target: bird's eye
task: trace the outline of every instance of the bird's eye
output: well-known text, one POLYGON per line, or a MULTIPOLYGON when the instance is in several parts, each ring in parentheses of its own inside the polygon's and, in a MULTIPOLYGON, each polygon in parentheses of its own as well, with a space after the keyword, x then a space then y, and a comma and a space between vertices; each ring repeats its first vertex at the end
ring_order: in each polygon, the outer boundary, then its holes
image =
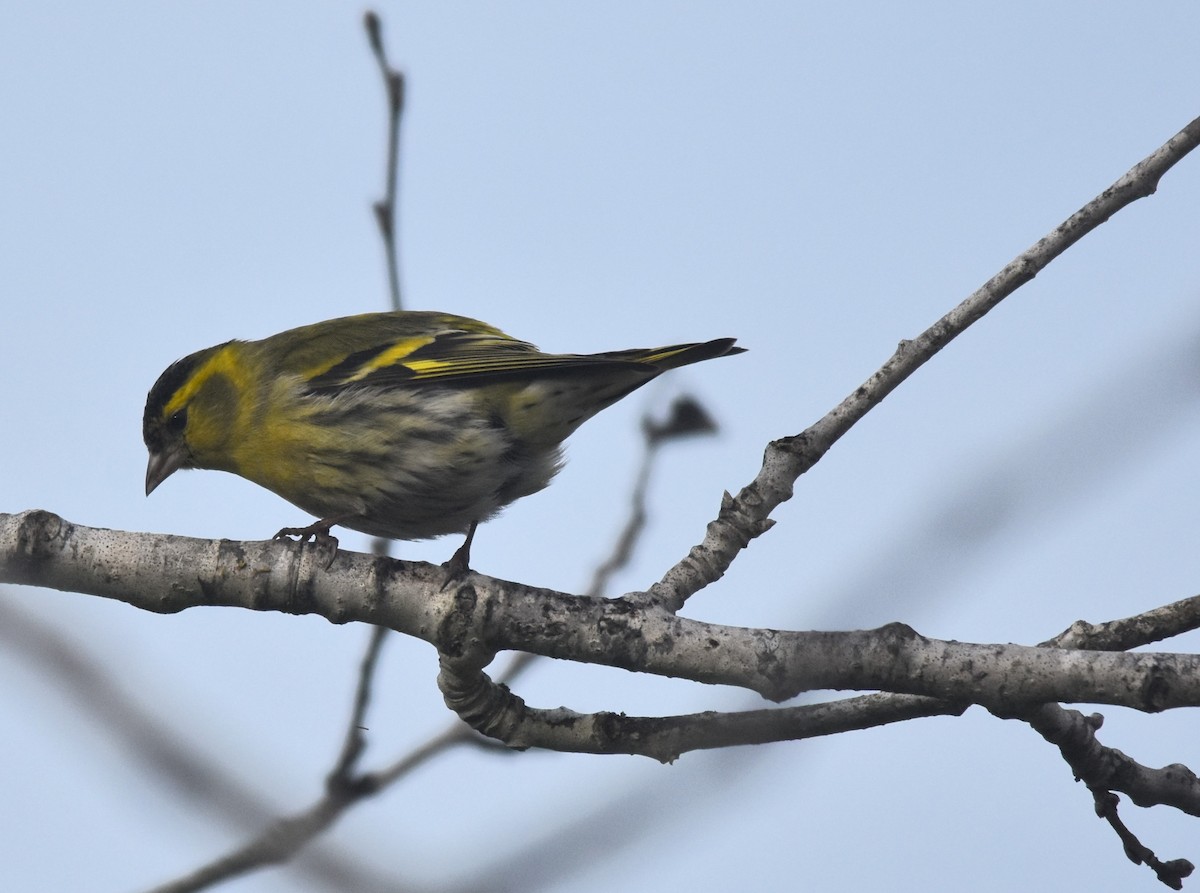
POLYGON ((166 424, 169 431, 176 432, 182 432, 186 426, 187 416, 186 408, 177 411, 168 418, 166 424))

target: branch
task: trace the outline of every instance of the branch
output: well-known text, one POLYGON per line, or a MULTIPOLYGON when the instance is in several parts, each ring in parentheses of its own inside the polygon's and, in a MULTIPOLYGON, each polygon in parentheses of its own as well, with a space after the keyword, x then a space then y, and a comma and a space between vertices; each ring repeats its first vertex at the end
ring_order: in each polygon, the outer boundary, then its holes
MULTIPOLYGON (((1056 704, 1043 704, 1018 716, 1056 747, 1079 781, 1083 781, 1093 796, 1097 814, 1106 820, 1122 842, 1127 857, 1136 864, 1145 864, 1153 870, 1158 880, 1173 889, 1182 889, 1182 882, 1195 868, 1186 858, 1162 861, 1131 832, 1117 814, 1119 799, 1112 791, 1123 791, 1138 806, 1168 805, 1193 815, 1200 815, 1200 779, 1186 766, 1176 763, 1157 770, 1141 765, 1117 749, 1102 746, 1095 735, 1104 722, 1100 714, 1085 716, 1078 711, 1065 709, 1056 704)), ((1116 650, 1138 647, 1196 628, 1200 623, 1200 597, 1188 598, 1126 619, 1093 625, 1080 620, 1043 646, 1090 647, 1116 650)))
POLYGON ((1066 630, 1043 644, 1053 647, 1122 651, 1144 646, 1200 628, 1200 596, 1193 596, 1127 618, 1099 624, 1092 624, 1081 620, 1074 623, 1066 630))
POLYGON ((389 282, 389 291, 394 310, 402 310, 402 301, 399 271, 397 227, 397 186, 399 163, 399 132, 405 104, 405 81, 403 73, 389 64, 382 36, 382 25, 377 13, 369 9, 364 16, 364 24, 372 51, 377 61, 387 97, 388 119, 387 162, 384 198, 373 204, 374 214, 384 243, 389 282))
POLYGON ((401 775, 411 770, 450 745, 466 739, 461 732, 432 739, 385 772, 365 777, 366 782, 355 786, 329 786, 324 796, 305 810, 275 822, 260 835, 235 851, 185 876, 155 888, 151 893, 193 893, 225 880, 265 866, 285 862, 333 823, 350 806, 371 794, 386 781, 387 775, 401 775))
MULTIPOLYGON (((588 596, 602 596, 616 573, 627 566, 646 525, 647 517, 647 494, 655 461, 661 448, 666 444, 685 437, 716 433, 717 425, 701 404, 690 395, 682 395, 672 403, 667 418, 660 423, 647 414, 642 418, 641 427, 643 447, 642 455, 629 498, 627 518, 614 543, 609 556, 597 566, 585 591, 588 596)), ((536 655, 525 653, 515 656, 498 680, 502 684, 509 684, 536 660, 536 655)))
POLYGON ((1132 202, 1155 193, 1161 176, 1200 144, 1200 117, 1135 166, 1102 193, 1012 261, 956 307, 914 339, 903 341, 887 362, 824 417, 801 433, 769 443, 759 475, 733 498, 726 494, 717 519, 709 524, 704 539, 642 597, 673 612, 680 609, 688 597, 721 577, 737 554, 771 526, 770 512, 792 496, 795 480, 818 462, 840 437, 911 374, 1011 293, 1034 277, 1064 251, 1132 202))
MULTIPOLYGON (((473 575, 452 592, 440 592, 443 575, 432 567, 339 552, 326 575, 320 572, 324 557, 298 544, 215 542, 96 530, 69 524, 45 512, 0 516, 0 579, 96 594, 164 613, 202 604, 319 614, 335 622, 360 621, 388 626, 432 642, 443 656, 442 684, 451 703, 514 746, 553 746, 557 734, 567 749, 585 749, 621 738, 652 735, 659 755, 762 735, 761 713, 792 719, 805 735, 820 726, 800 708, 732 714, 716 724, 706 714, 645 720, 620 716, 613 735, 600 728, 612 715, 533 710, 481 672, 498 649, 510 649, 746 688, 778 700, 812 688, 887 690, 942 699, 951 704, 981 703, 997 713, 1014 715, 1041 701, 1071 700, 1118 704, 1151 711, 1198 704, 1196 658, 1178 655, 1083 652, 932 641, 897 623, 873 632, 810 633, 741 629, 674 617, 689 595, 721 576, 739 551, 770 526, 769 513, 791 496, 793 484, 858 420, 941 348, 1090 230, 1130 202, 1153 193, 1162 174, 1200 142, 1198 120, 1017 259, 917 339, 903 343, 884 366, 824 418, 804 432, 769 444, 760 474, 734 498, 727 495, 703 542, 645 595, 612 601, 538 590, 473 575)), ((377 19, 367 25, 385 73, 377 19)), ((402 78, 390 103, 402 108, 402 78)), ((297 819, 321 824, 324 812, 297 819)))
POLYGON ((1117 811, 1119 797, 1104 790, 1092 789, 1097 815, 1106 820, 1122 841, 1126 855, 1135 864, 1145 864, 1155 872, 1157 879, 1170 888, 1177 890, 1182 889, 1182 881, 1193 873, 1194 865, 1186 859, 1175 859, 1164 863, 1131 832, 1120 818, 1117 811))
POLYGON ((113 598, 150 611, 169 613, 200 605, 218 605, 322 616, 334 623, 362 622, 389 627, 433 644, 454 666, 455 673, 482 671, 497 651, 512 650, 751 690, 775 701, 812 689, 889 691, 935 697, 957 703, 978 703, 1006 716, 1034 704, 1057 701, 1115 704, 1149 712, 1200 704, 1200 655, 1081 651, 1013 645, 984 645, 928 639, 899 623, 873 631, 809 632, 743 628, 682 618, 623 598, 613 600, 560 593, 470 574, 456 589, 443 590, 444 572, 437 566, 340 551, 326 570, 326 555, 314 546, 296 543, 216 541, 89 528, 72 524, 45 511, 0 516, 0 580, 113 598))
POLYGON ((368 646, 361 663, 353 706, 342 750, 334 767, 327 779, 327 784, 334 786, 352 786, 356 783, 352 776, 359 758, 367 745, 363 733, 366 712, 370 702, 371 687, 382 646, 389 630, 383 627, 372 627, 368 646))
POLYGON ((1167 805, 1194 816, 1200 816, 1200 779, 1186 766, 1174 763, 1158 770, 1141 765, 1120 751, 1100 744, 1095 735, 1104 720, 1097 714, 1086 716, 1076 710, 1066 710, 1055 704, 1046 704, 1024 713, 1019 717, 1052 744, 1056 745, 1077 779, 1085 781, 1090 788, 1125 792, 1135 804, 1142 807, 1167 805))
POLYGON ((509 747, 523 749, 531 747, 577 753, 643 755, 668 764, 690 751, 805 739, 861 730, 913 719, 942 715, 960 715, 968 704, 953 705, 939 699, 907 695, 869 695, 820 704, 728 713, 710 711, 694 714, 657 717, 635 717, 609 712, 581 714, 564 707, 552 709, 531 708, 504 686, 491 683, 484 674, 462 674, 445 662, 438 680, 448 706, 473 728, 505 742, 509 747))

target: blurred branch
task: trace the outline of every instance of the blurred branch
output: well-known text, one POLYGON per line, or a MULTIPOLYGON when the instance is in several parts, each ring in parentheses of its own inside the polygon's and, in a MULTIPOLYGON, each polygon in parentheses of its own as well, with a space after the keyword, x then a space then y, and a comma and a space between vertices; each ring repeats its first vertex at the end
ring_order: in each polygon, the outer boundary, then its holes
POLYGON ((364 24, 372 51, 378 65, 385 89, 388 113, 387 159, 384 197, 373 205, 374 214, 384 243, 391 301, 394 311, 403 307, 399 273, 397 219, 397 188, 399 165, 399 137, 405 102, 405 80, 402 72, 392 67, 388 60, 382 36, 382 25, 378 14, 371 9, 364 14, 364 24))
MULTIPOLYGON (((598 564, 584 593, 592 597, 602 596, 609 587, 611 579, 630 562, 647 520, 647 494, 655 461, 663 445, 692 436, 715 433, 718 429, 712 417, 697 399, 689 395, 683 395, 672 401, 667 418, 659 423, 648 414, 641 421, 643 451, 629 499, 626 520, 614 542, 609 556, 598 564)), ((538 656, 528 653, 517 653, 504 672, 497 676, 497 683, 505 685, 510 684, 536 660, 538 656)))
POLYGON ((189 801, 209 807, 242 825, 263 820, 272 813, 272 806, 246 789, 195 749, 184 737, 172 733, 159 719, 141 708, 110 675, 105 664, 91 655, 84 644, 70 639, 55 627, 16 607, 7 597, 0 598, 0 639, 6 650, 20 655, 70 697, 77 708, 116 737, 124 749, 136 755, 141 764, 156 773, 189 801))
POLYGON ((637 542, 644 529, 647 517, 646 506, 648 489, 654 462, 662 446, 673 441, 697 435, 712 434, 717 431, 717 424, 698 400, 690 395, 683 395, 672 401, 668 417, 660 423, 648 415, 642 419, 643 454, 630 496, 627 520, 615 543, 610 556, 598 565, 585 593, 592 596, 603 595, 614 575, 629 564, 637 542))
MULTIPOLYGON (((20 656, 73 700, 77 708, 122 743, 121 751, 166 784, 175 787, 186 802, 207 809, 241 831, 257 828, 279 812, 277 806, 256 794, 191 745, 190 738, 172 732, 159 718, 146 711, 113 679, 105 663, 90 655, 87 644, 69 638, 53 626, 18 608, 8 598, 0 597, 0 641, 7 652, 20 656)), ((382 878, 360 865, 361 861, 320 847, 306 851, 294 867, 330 890, 396 891, 395 878, 382 878)))
MULTIPOLYGON (((276 821, 258 837, 227 855, 179 879, 155 888, 149 893, 194 893, 224 881, 267 866, 285 862, 333 824, 346 809, 365 798, 371 796, 392 780, 405 775, 454 744, 465 741, 468 730, 459 728, 432 739, 381 773, 362 775, 354 784, 329 786, 324 796, 304 810, 276 821)), ((422 890, 421 886, 407 882, 376 888, 394 893, 422 890)), ((369 888, 357 886, 345 886, 359 893, 369 888)))
POLYGON ((333 786, 354 785, 352 773, 366 745, 363 733, 366 711, 370 702, 371 688, 383 642, 390 630, 385 627, 376 626, 371 629, 369 641, 360 668, 353 707, 341 753, 326 782, 333 786))

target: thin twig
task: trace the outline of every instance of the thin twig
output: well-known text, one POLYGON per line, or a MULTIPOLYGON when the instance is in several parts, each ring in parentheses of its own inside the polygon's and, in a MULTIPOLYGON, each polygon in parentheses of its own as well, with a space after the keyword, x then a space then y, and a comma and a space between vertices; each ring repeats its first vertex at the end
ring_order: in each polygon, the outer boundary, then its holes
POLYGON ((762 468, 754 480, 723 504, 717 519, 709 524, 705 537, 641 599, 675 613, 690 596, 721 577, 742 549, 772 526, 771 511, 792 497, 796 479, 816 464, 845 433, 913 373, 973 324, 1074 244, 1132 202, 1154 193, 1162 176, 1200 144, 1200 118, 1195 119, 1073 215, 1010 262, 972 294, 913 340, 902 341, 892 357, 818 422, 797 435, 781 438, 768 445, 762 468))
POLYGON ((1155 853, 1143 844, 1124 823, 1118 814, 1119 797, 1106 790, 1090 788, 1094 798, 1096 813, 1107 822, 1121 840, 1127 857, 1135 864, 1145 864, 1154 871, 1158 880, 1171 889, 1181 890, 1183 879, 1191 875, 1194 870, 1193 864, 1185 859, 1176 859, 1163 862, 1156 857, 1155 853))
POLYGON ((352 773, 366 745, 363 733, 366 712, 370 702, 372 682, 383 642, 390 631, 387 627, 375 626, 371 631, 368 645, 361 663, 352 713, 348 725, 343 747, 334 768, 327 778, 327 785, 344 785, 352 782, 352 773))
MULTIPOLYGON (((642 418, 643 452, 630 495, 626 520, 613 545, 610 555, 596 567, 585 594, 589 596, 601 596, 608 589, 611 579, 630 562, 647 521, 647 496, 654 463, 662 446, 675 440, 699 434, 714 434, 718 429, 716 423, 700 402, 690 395, 682 395, 672 402, 667 419, 660 422, 648 414, 642 418)), ((516 655, 496 680, 500 684, 508 685, 538 659, 537 655, 523 652, 516 655)), ((481 736, 480 741, 491 741, 481 736)))
MULTIPOLYGON (((1096 735, 1104 720, 1100 713, 1089 716, 1049 702, 1022 712, 1019 717, 1051 744, 1055 744, 1077 779, 1084 781, 1094 798, 1097 815, 1105 819, 1120 839, 1127 857, 1136 864, 1146 864, 1161 882, 1172 889, 1182 889, 1182 882, 1195 868, 1186 858, 1163 862, 1131 832, 1117 814, 1117 790, 1127 794, 1137 806, 1169 805, 1192 815, 1200 815, 1200 779, 1186 766, 1176 764, 1157 769, 1143 766, 1119 750, 1101 745, 1096 735)), ((1195 596, 1130 617, 1096 625, 1077 620, 1069 629, 1042 644, 1047 647, 1124 651, 1187 632, 1200 626, 1200 596, 1195 596)))
MULTIPOLYGON (((1198 813, 1195 794, 1200 782, 1186 766, 1174 765, 1158 769, 1142 766, 1117 749, 1102 746, 1095 735, 1104 720, 1098 713, 1088 717, 1055 704, 1044 704, 1021 717, 1049 742, 1056 745, 1078 779, 1084 780, 1095 801, 1096 812, 1116 833, 1128 858, 1136 864, 1144 864, 1154 871, 1158 880, 1172 889, 1182 889, 1182 882, 1195 868, 1186 858, 1163 862, 1133 834, 1118 815, 1119 798, 1113 790, 1125 791, 1136 805, 1147 807, 1164 803, 1194 815, 1198 813)), ((1077 621, 1064 632, 1042 644, 1047 646, 1122 651, 1147 645, 1200 627, 1200 596, 1194 596, 1126 618, 1099 624, 1077 621)))
MULTIPOLYGON (((631 560, 637 543, 645 527, 647 519, 647 491, 655 460, 663 441, 648 434, 643 439, 642 456, 630 495, 627 518, 615 541, 610 555, 595 568, 592 578, 584 592, 590 596, 603 595, 614 575, 626 566, 631 560)), ((647 430, 644 420, 643 431, 647 430)))
POLYGON ((364 24, 373 54, 378 64, 385 88, 388 112, 388 135, 385 192, 384 198, 373 204, 373 211, 384 243, 391 301, 394 310, 401 310, 403 306, 399 272, 397 210, 398 205, 397 188, 399 165, 399 137, 405 102, 405 78, 401 71, 391 66, 388 60, 382 34, 381 19, 375 11, 369 9, 364 16, 364 24))

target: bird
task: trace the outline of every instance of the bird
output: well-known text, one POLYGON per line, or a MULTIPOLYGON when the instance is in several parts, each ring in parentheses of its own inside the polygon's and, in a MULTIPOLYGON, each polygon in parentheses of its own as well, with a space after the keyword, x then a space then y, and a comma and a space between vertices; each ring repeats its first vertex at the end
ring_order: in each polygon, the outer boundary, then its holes
POLYGON ((284 527, 275 536, 332 541, 331 527, 338 526, 389 539, 420 540, 465 533, 466 540, 446 565, 454 575, 467 571, 475 528, 516 500, 544 489, 563 465, 562 442, 586 420, 671 368, 743 352, 733 338, 590 354, 550 354, 478 320, 434 311, 393 311, 346 316, 292 329, 255 341, 232 340, 193 353, 169 365, 149 391, 143 418, 143 438, 149 454, 145 483, 147 496, 178 470, 196 468, 230 472, 270 490, 319 520, 305 527, 284 527))

